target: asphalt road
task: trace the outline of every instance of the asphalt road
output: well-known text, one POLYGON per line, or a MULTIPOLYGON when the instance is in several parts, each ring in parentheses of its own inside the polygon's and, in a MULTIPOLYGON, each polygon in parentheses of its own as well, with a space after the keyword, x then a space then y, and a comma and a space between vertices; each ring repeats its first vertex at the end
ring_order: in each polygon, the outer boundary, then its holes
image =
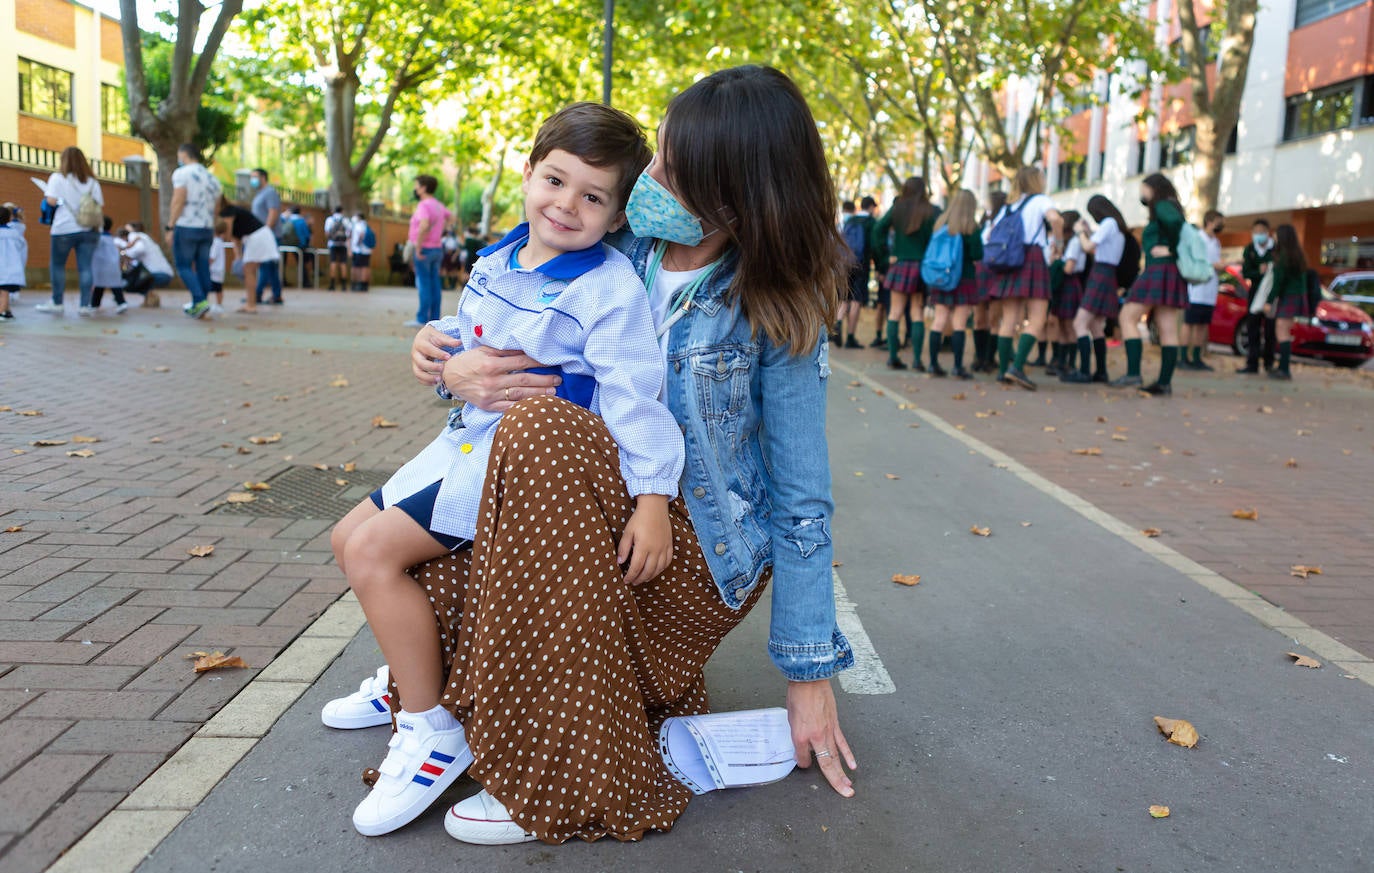
MULTIPOLYGON (((987 871, 1367 871, 1374 868, 1374 690, 1330 667, 1311 671, 1289 664, 1291 641, 926 424, 911 430, 912 414, 875 395, 850 404, 844 377, 836 374, 830 410, 839 574, 896 692, 839 695, 844 728, 860 760, 855 799, 841 800, 813 773, 800 771, 772 786, 711 795, 694 801, 673 832, 630 845, 611 842, 483 848, 460 845, 444 834, 441 804, 399 833, 371 840, 354 834, 348 817, 365 790, 358 775, 385 752, 386 729, 336 733, 319 725, 318 710, 328 698, 351 691, 381 656, 366 632, 142 866, 139 871, 486 871, 548 869, 563 871, 987 871), (1156 715, 1190 719, 1203 737, 1193 750, 1167 744, 1151 722, 1156 715), (923 576, 915 589, 890 583, 897 572, 923 576), (1156 821, 1146 811, 1151 804, 1168 804, 1173 816, 1156 821), (968 533, 973 524, 993 529, 987 539, 968 533)), ((721 649, 708 668, 717 710, 781 704, 784 685, 765 657, 766 604, 721 649)), ((454 788, 455 799, 477 790, 465 779, 454 788)))

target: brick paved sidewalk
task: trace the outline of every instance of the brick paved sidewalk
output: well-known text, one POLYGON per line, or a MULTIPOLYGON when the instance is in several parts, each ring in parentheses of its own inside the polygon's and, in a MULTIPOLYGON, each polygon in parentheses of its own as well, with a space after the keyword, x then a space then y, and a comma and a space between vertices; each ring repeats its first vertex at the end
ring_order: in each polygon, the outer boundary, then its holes
MULTIPOLYGON (((866 369, 869 375, 1059 484, 1140 529, 1161 529, 1161 541, 1366 655, 1374 658, 1374 510, 1374 373, 1296 363, 1291 384, 1233 374, 1239 360, 1224 351, 1209 356, 1216 373, 1177 373, 1173 398, 1153 399, 1099 385, 1071 387, 1031 369, 1038 392, 1000 386, 981 374, 973 383, 886 370, 884 351, 838 350, 831 355, 837 364, 866 369), (1291 574, 1293 565, 1321 566, 1323 574, 1300 578, 1291 574), (1259 511, 1256 521, 1232 518, 1237 509, 1259 511), (1101 449, 1101 455, 1074 455, 1074 449, 1101 449)), ((866 388, 850 390, 856 408, 875 402, 866 388)), ((1157 354, 1147 351, 1144 373, 1157 372, 1157 354)), ((1124 373, 1124 357, 1114 351, 1111 373, 1124 373)), ((919 442, 915 431, 893 436, 919 442)))
POLYGON ((410 330, 399 327, 414 307, 414 291, 396 289, 361 295, 294 292, 284 308, 197 324, 182 316, 174 294, 162 310, 131 310, 124 318, 54 319, 31 310, 41 295, 29 294, 0 334, 0 418, 0 532, 0 554, 0 865, 12 873, 41 870, 157 767, 345 590, 327 544, 332 518, 254 516, 210 511, 229 493, 294 468, 330 464, 325 480, 393 470, 442 424, 445 404, 429 403, 407 370, 410 330), (253 669, 194 674, 185 653, 218 649, 242 656, 253 669), (278 433, 280 442, 254 446, 248 438, 278 433), (213 544, 213 555, 194 558, 186 550, 213 544), (68 440, 64 446, 34 447, 37 440, 68 440), (373 428, 377 414, 400 426, 373 428), (75 435, 97 437, 96 443, 72 443, 75 435), (67 455, 83 448, 95 453, 86 459, 67 455))

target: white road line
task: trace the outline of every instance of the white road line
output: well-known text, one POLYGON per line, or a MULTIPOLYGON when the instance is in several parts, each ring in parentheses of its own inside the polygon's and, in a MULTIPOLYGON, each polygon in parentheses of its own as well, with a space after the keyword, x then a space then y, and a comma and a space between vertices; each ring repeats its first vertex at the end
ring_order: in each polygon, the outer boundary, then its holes
POLYGON ((894 693, 896 688, 875 649, 858 616, 855 603, 849 598, 837 571, 832 570, 836 608, 837 625, 849 640, 856 661, 853 667, 838 674, 841 689, 847 693, 873 695, 894 693))

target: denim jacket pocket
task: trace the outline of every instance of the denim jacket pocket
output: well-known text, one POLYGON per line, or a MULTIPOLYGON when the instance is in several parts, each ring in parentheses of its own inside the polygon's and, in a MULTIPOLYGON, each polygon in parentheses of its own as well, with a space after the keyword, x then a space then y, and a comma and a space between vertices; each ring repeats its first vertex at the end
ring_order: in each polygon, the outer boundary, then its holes
POLYGON ((691 355, 689 361, 694 389, 697 396, 697 408, 705 419, 712 421, 722 421, 738 417, 749 403, 751 370, 755 357, 750 351, 737 347, 722 347, 691 355))

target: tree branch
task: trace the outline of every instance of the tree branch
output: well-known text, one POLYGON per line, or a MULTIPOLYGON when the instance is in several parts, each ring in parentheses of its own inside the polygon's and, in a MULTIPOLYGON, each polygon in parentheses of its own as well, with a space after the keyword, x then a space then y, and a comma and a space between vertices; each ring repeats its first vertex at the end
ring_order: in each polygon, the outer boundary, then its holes
POLYGON ((198 104, 206 86, 210 72, 224 37, 232 21, 242 10, 243 0, 222 0, 219 12, 195 65, 190 78, 189 93, 193 103, 198 104))

